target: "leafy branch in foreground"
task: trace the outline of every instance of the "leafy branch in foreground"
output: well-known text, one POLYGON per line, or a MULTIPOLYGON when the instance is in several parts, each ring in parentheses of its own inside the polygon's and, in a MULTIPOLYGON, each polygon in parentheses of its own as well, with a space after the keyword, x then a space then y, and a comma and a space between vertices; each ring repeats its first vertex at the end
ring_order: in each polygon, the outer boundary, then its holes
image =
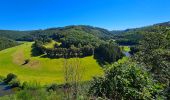
POLYGON ((137 99, 144 100, 150 100, 156 98, 157 98, 159 92, 161 91, 162 85, 157 84, 147 72, 146 70, 142 68, 143 67, 139 65, 134 63, 126 63, 124 64, 115 64, 111 66, 109 66, 110 68, 111 69, 107 70, 104 77, 99 77, 94 78, 93 82, 89 91, 90 94, 92 94, 92 97, 95 98, 101 97, 105 99, 120 100, 124 99, 129 100, 139 100, 137 99))

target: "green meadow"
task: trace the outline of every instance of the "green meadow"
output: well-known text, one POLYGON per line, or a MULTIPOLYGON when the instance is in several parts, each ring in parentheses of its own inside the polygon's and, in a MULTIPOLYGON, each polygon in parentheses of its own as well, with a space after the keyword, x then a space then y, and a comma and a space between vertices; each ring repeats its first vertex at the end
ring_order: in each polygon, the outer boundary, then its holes
POLYGON ((120 46, 121 50, 125 52, 129 52, 130 51, 130 47, 128 46, 120 46))
MULTIPOLYGON (((34 42, 27 42, 21 45, 0 51, 0 76, 5 76, 10 73, 16 74, 21 82, 27 81, 25 82, 30 82, 34 81, 39 82, 44 85, 53 83, 62 84, 64 81, 64 68, 63 66, 64 60, 63 58, 55 59, 45 58, 41 56, 39 56, 33 57, 31 52, 32 48, 31 47, 33 43, 34 42), (28 63, 24 65, 25 60, 26 60, 29 59, 29 63, 28 63)), ((82 80, 85 81, 92 79, 93 76, 103 75, 103 71, 102 69, 95 59, 93 59, 93 56, 88 56, 90 57, 80 58, 79 58, 81 66, 82 68, 83 66, 83 72, 84 72, 82 80)), ((75 59, 76 58, 70 58, 72 59, 68 59, 68 61, 71 61, 75 59)))

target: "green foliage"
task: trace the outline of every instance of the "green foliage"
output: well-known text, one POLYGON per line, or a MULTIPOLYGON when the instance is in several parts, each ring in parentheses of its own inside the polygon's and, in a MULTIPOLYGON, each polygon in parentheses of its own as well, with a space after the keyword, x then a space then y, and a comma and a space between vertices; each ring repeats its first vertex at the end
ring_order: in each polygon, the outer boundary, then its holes
POLYGON ((47 87, 47 91, 58 91, 56 90, 60 87, 56 84, 53 84, 47 87))
POLYGON ((18 43, 13 40, 2 37, 0 37, 0 50, 1 50, 15 46, 19 45, 19 43, 18 43))
POLYGON ((121 50, 124 52, 130 52, 130 50, 131 50, 129 46, 120 46, 121 50))
POLYGON ((17 39, 21 38, 29 33, 29 31, 19 31, 5 30, 0 30, 0 35, 1 37, 5 37, 13 40, 17 40, 17 39))
MULTIPOLYGON (((33 49, 37 50, 41 54, 46 54, 48 57, 53 58, 58 58, 65 57, 63 58, 79 57, 92 56, 94 52, 94 48, 98 47, 101 43, 105 43, 103 39, 107 37, 102 37, 103 35, 107 36, 111 36, 111 34, 106 30, 98 28, 96 28, 88 26, 69 26, 60 29, 56 29, 54 30, 57 31, 50 36, 48 35, 38 35, 37 40, 36 38, 35 44, 33 49), (45 44, 50 42, 50 38, 54 39, 56 41, 62 43, 59 45, 55 45, 54 48, 46 48, 45 44)), ((50 30, 43 30, 46 31, 51 31, 55 29, 49 29, 50 30)))
POLYGON ((36 90, 41 88, 42 87, 40 83, 36 81, 31 81, 33 82, 24 82, 22 85, 23 90, 24 89, 31 90, 36 90))
POLYGON ((124 56, 123 55, 123 54, 120 49, 119 46, 112 41, 108 42, 110 43, 101 44, 100 46, 96 48, 94 53, 95 57, 100 63, 105 64, 105 62, 111 63, 117 61, 124 56))
POLYGON ((137 61, 144 64, 149 71, 153 73, 155 78, 161 82, 166 84, 170 82, 170 49, 170 40, 169 35, 170 37, 170 31, 168 31, 164 33, 159 33, 155 32, 145 33, 144 36, 143 40, 140 42, 140 46, 138 46, 139 50, 139 51, 135 57, 137 61))
POLYGON ((17 40, 21 40, 32 41, 37 39, 43 36, 46 36, 56 40, 60 40, 60 43, 63 39, 64 41, 71 40, 73 42, 75 41, 72 38, 76 37, 77 41, 83 42, 84 39, 88 39, 90 41, 95 41, 95 38, 106 39, 111 39, 113 36, 113 34, 108 31, 108 30, 100 28, 89 26, 81 25, 77 25, 79 26, 69 26, 56 28, 52 28, 44 30, 38 30, 34 31, 24 32, 25 34, 21 37, 18 39, 17 37, 17 40), (90 38, 87 38, 88 37, 90 38))
POLYGON ((16 78, 12 79, 8 84, 13 88, 14 87, 20 87, 20 85, 21 85, 19 80, 16 78))
POLYGON ((6 77, 0 76, 0 82, 3 82, 5 78, 6 77))
POLYGON ((23 90, 19 92, 14 95, 13 94, 11 98, 16 98, 14 99, 10 99, 10 96, 6 97, 7 99, 8 100, 57 100, 61 99, 61 96, 57 95, 57 93, 55 92, 48 92, 43 89, 39 89, 35 90, 23 90))
POLYGON ((17 77, 15 74, 9 73, 5 79, 4 78, 4 82, 8 84, 10 82, 14 79, 18 78, 17 77))
POLYGON ((169 28, 170 30, 170 25, 166 23, 170 23, 168 22, 165 23, 162 23, 149 26, 139 28, 129 29, 122 31, 118 34, 114 34, 114 37, 113 37, 116 41, 118 44, 123 45, 138 45, 139 43, 139 41, 141 41, 143 37, 144 32, 145 33, 154 32, 159 33, 163 33, 167 31, 169 28))
POLYGON ((170 33, 169 29, 161 28, 159 28, 164 26, 160 26, 158 27, 154 27, 160 29, 159 31, 155 30, 154 31, 156 32, 151 32, 143 33, 143 37, 144 36, 138 47, 137 47, 139 51, 135 56, 135 60, 136 60, 140 63, 142 63, 149 72, 151 72, 155 80, 156 80, 164 84, 165 84, 164 91, 164 93, 167 99, 169 99, 168 94, 169 96, 169 90, 168 92, 170 85, 170 33))
POLYGON ((147 100, 151 100, 155 98, 157 92, 161 92, 158 90, 161 89, 162 86, 155 83, 151 77, 147 72, 146 70, 142 68, 143 67, 139 65, 134 63, 126 63, 122 64, 115 64, 111 66, 110 67, 106 72, 104 77, 102 77, 94 78, 93 82, 89 91, 90 94, 95 97, 101 97, 105 99, 111 99, 120 100, 124 99, 129 100, 147 100))
POLYGON ((137 46, 131 46, 130 49, 129 53, 132 55, 133 55, 138 52, 139 52, 139 50, 137 46))

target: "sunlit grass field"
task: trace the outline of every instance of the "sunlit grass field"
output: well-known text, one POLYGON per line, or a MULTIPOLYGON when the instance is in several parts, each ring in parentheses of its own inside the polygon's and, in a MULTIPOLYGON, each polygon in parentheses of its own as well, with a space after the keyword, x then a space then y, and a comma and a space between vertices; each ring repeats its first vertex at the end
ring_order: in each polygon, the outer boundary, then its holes
POLYGON ((43 45, 47 48, 54 48, 55 44, 60 45, 62 44, 58 42, 57 42, 53 40, 52 39, 51 43, 49 43, 45 45, 43 45))
MULTIPOLYGON (((57 59, 44 58, 40 56, 34 57, 31 56, 31 47, 33 43, 32 42, 28 42, 21 45, 11 48, 1 51, 0 52, 0 74, 1 76, 5 76, 9 73, 13 73, 16 74, 21 82, 27 81, 28 82, 36 81, 39 82, 44 85, 53 83, 62 84, 64 81, 64 68, 63 66, 64 60, 63 58, 57 59), (28 59, 30 60, 28 64, 24 65, 22 64, 28 59)), ((81 67, 85 68, 84 69, 83 81, 86 81, 92 79, 92 77, 98 75, 96 76, 104 74, 103 73, 103 70, 92 56, 88 56, 90 57, 80 58, 81 67)), ((68 60, 71 60, 76 58, 72 58, 68 60)))
POLYGON ((121 50, 125 52, 129 52, 130 51, 130 47, 128 46, 120 46, 121 50))

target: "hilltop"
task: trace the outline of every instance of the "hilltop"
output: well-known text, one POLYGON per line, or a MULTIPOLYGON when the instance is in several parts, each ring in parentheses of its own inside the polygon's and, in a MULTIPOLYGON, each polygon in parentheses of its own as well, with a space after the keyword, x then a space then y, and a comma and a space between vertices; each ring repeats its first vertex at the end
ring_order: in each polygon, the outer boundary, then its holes
POLYGON ((151 32, 155 32, 164 33, 170 30, 170 22, 163 22, 165 23, 160 23, 151 25, 138 28, 128 29, 122 31, 118 34, 114 34, 114 39, 118 41, 116 42, 122 45, 135 45, 140 43, 138 42, 142 39, 142 35, 145 33, 151 32))
POLYGON ((84 25, 72 25, 64 27, 50 28, 42 30, 35 30, 23 31, 7 30, 0 30, 0 36, 1 36, 15 40, 34 41, 33 40, 37 38, 41 35, 46 35, 44 36, 52 37, 53 35, 58 33, 68 35, 68 34, 79 33, 83 35, 84 34, 90 34, 96 37, 103 39, 107 39, 112 37, 113 36, 111 32, 105 29, 97 27, 90 26, 84 25))

